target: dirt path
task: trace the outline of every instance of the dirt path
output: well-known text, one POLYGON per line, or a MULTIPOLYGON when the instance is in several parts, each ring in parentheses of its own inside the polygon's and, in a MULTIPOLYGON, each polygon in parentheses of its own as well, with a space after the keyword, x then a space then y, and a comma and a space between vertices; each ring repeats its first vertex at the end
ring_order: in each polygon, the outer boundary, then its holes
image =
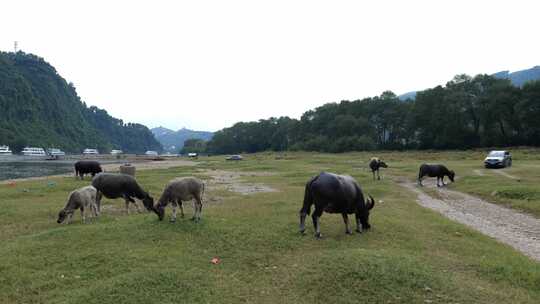
POLYGON ((209 175, 212 179, 208 181, 209 187, 216 189, 225 189, 229 191, 239 193, 245 195, 253 194, 263 192, 274 192, 279 191, 266 185, 259 183, 247 183, 242 180, 242 177, 249 176, 264 176, 273 175, 273 173, 261 172, 240 172, 234 171, 212 170, 203 170, 202 173, 209 175))
POLYGON ((479 176, 485 176, 484 172, 480 171, 482 170, 480 170, 476 169, 472 171, 479 176))
POLYGON ((423 206, 439 212, 445 216, 453 220, 466 225, 482 233, 492 237, 512 247, 535 260, 540 262, 540 220, 519 212, 490 203, 470 195, 444 188, 437 189, 434 183, 429 182, 426 180, 423 184, 427 187, 436 189, 439 199, 432 197, 421 190, 415 183, 408 182, 398 183, 402 186, 418 195, 418 203, 423 206))

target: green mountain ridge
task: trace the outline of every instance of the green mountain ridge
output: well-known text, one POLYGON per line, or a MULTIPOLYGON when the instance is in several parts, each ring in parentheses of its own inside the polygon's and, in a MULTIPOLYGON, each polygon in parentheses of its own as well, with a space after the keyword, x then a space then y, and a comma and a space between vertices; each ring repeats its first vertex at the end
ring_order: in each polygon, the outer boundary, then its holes
POLYGON ((0 145, 6 144, 16 151, 25 146, 56 147, 72 153, 79 153, 85 148, 96 148, 103 152, 107 152, 113 149, 121 149, 128 153, 143 153, 147 150, 162 150, 162 146, 153 136, 149 129, 143 125, 134 123, 125 123, 120 119, 112 117, 104 110, 94 106, 88 107, 77 94, 75 87, 60 76, 54 68, 42 58, 32 54, 0 52, 0 145))

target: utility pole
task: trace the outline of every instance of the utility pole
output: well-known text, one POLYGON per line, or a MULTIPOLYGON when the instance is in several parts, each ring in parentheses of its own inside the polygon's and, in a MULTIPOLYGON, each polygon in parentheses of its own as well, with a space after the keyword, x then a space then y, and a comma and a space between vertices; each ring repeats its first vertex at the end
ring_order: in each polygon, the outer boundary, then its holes
POLYGON ((14 41, 14 52, 17 53, 18 49, 18 42, 16 41, 14 41))

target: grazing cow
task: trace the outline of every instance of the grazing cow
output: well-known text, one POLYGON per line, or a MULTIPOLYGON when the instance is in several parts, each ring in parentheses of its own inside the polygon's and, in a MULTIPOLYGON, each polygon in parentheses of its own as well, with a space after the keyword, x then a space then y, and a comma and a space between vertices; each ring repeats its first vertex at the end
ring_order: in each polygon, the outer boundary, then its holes
POLYGON ((92 179, 92 184, 97 190, 96 202, 99 211, 100 207, 102 196, 112 199, 121 198, 125 198, 126 213, 129 214, 129 202, 133 203, 136 207, 137 211, 140 212, 139 206, 138 206, 133 198, 136 198, 142 200, 143 204, 148 211, 155 211, 153 205, 154 201, 152 197, 139 186, 134 177, 126 174, 100 173, 92 179))
POLYGON ((194 214, 192 218, 196 222, 200 221, 202 209, 202 198, 204 194, 205 186, 201 180, 194 177, 184 177, 180 178, 176 178, 170 181, 166 186, 157 204, 154 208, 158 214, 159 220, 163 220, 164 214, 164 209, 170 201, 173 207, 173 214, 170 222, 176 222, 176 210, 177 204, 180 208, 182 219, 184 216, 182 202, 194 199, 195 200, 193 204, 194 208, 194 214))
POLYGON ((71 192, 68 197, 68 200, 64 208, 59 212, 58 216, 57 223, 62 223, 67 217, 67 222, 65 223, 70 223, 75 210, 80 209, 82 221, 84 224, 86 219, 85 214, 85 209, 90 208, 92 212, 94 217, 98 217, 98 212, 96 204, 96 196, 97 190, 92 186, 86 186, 71 192))
POLYGON ((374 157, 373 159, 372 157, 369 163, 369 166, 372 171, 373 175, 373 179, 375 180, 375 171, 377 174, 377 179, 380 180, 379 169, 380 168, 387 168, 387 167, 386 163, 377 158, 374 157))
POLYGON ((305 217, 310 214, 311 205, 315 204, 315 209, 312 215, 313 224, 316 232, 314 237, 321 238, 320 225, 320 218, 323 212, 334 213, 341 213, 345 224, 347 235, 352 233, 349 227, 348 214, 355 214, 357 227, 356 230, 359 234, 363 230, 370 229, 369 221, 369 214, 375 203, 373 198, 370 195, 370 200, 364 200, 364 196, 360 187, 356 181, 352 177, 345 175, 339 175, 323 172, 318 175, 310 179, 306 185, 303 205, 300 211, 300 231, 303 235, 305 231, 305 217))
POLYGON ((91 174, 93 178, 96 174, 97 174, 102 172, 103 171, 99 162, 91 160, 80 160, 82 161, 78 161, 74 164, 75 172, 75 177, 80 176, 81 181, 83 179, 85 174, 91 174))
POLYGON ((422 186, 422 178, 426 175, 430 177, 437 177, 437 186, 440 187, 445 185, 444 180, 444 176, 448 176, 451 181, 454 182, 454 178, 455 174, 453 170, 448 170, 444 165, 438 164, 421 164, 419 171, 418 182, 419 186, 422 186), (442 181, 442 185, 438 184, 440 179, 442 181))

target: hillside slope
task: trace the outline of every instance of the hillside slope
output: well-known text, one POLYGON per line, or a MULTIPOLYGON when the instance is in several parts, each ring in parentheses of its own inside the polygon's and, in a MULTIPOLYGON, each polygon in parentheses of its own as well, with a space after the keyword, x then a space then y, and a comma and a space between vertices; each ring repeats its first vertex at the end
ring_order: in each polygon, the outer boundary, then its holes
POLYGON ((11 53, 0 52, 0 145, 7 144, 16 150, 24 146, 58 147, 72 153, 80 153, 82 149, 89 147, 96 148, 103 152, 116 148, 122 149, 126 152, 139 153, 149 150, 161 150, 161 146, 146 127, 140 124, 126 123, 107 114, 105 110, 94 107, 87 107, 77 94, 74 86, 61 77, 54 68, 43 59, 34 55, 21 52, 11 53))

